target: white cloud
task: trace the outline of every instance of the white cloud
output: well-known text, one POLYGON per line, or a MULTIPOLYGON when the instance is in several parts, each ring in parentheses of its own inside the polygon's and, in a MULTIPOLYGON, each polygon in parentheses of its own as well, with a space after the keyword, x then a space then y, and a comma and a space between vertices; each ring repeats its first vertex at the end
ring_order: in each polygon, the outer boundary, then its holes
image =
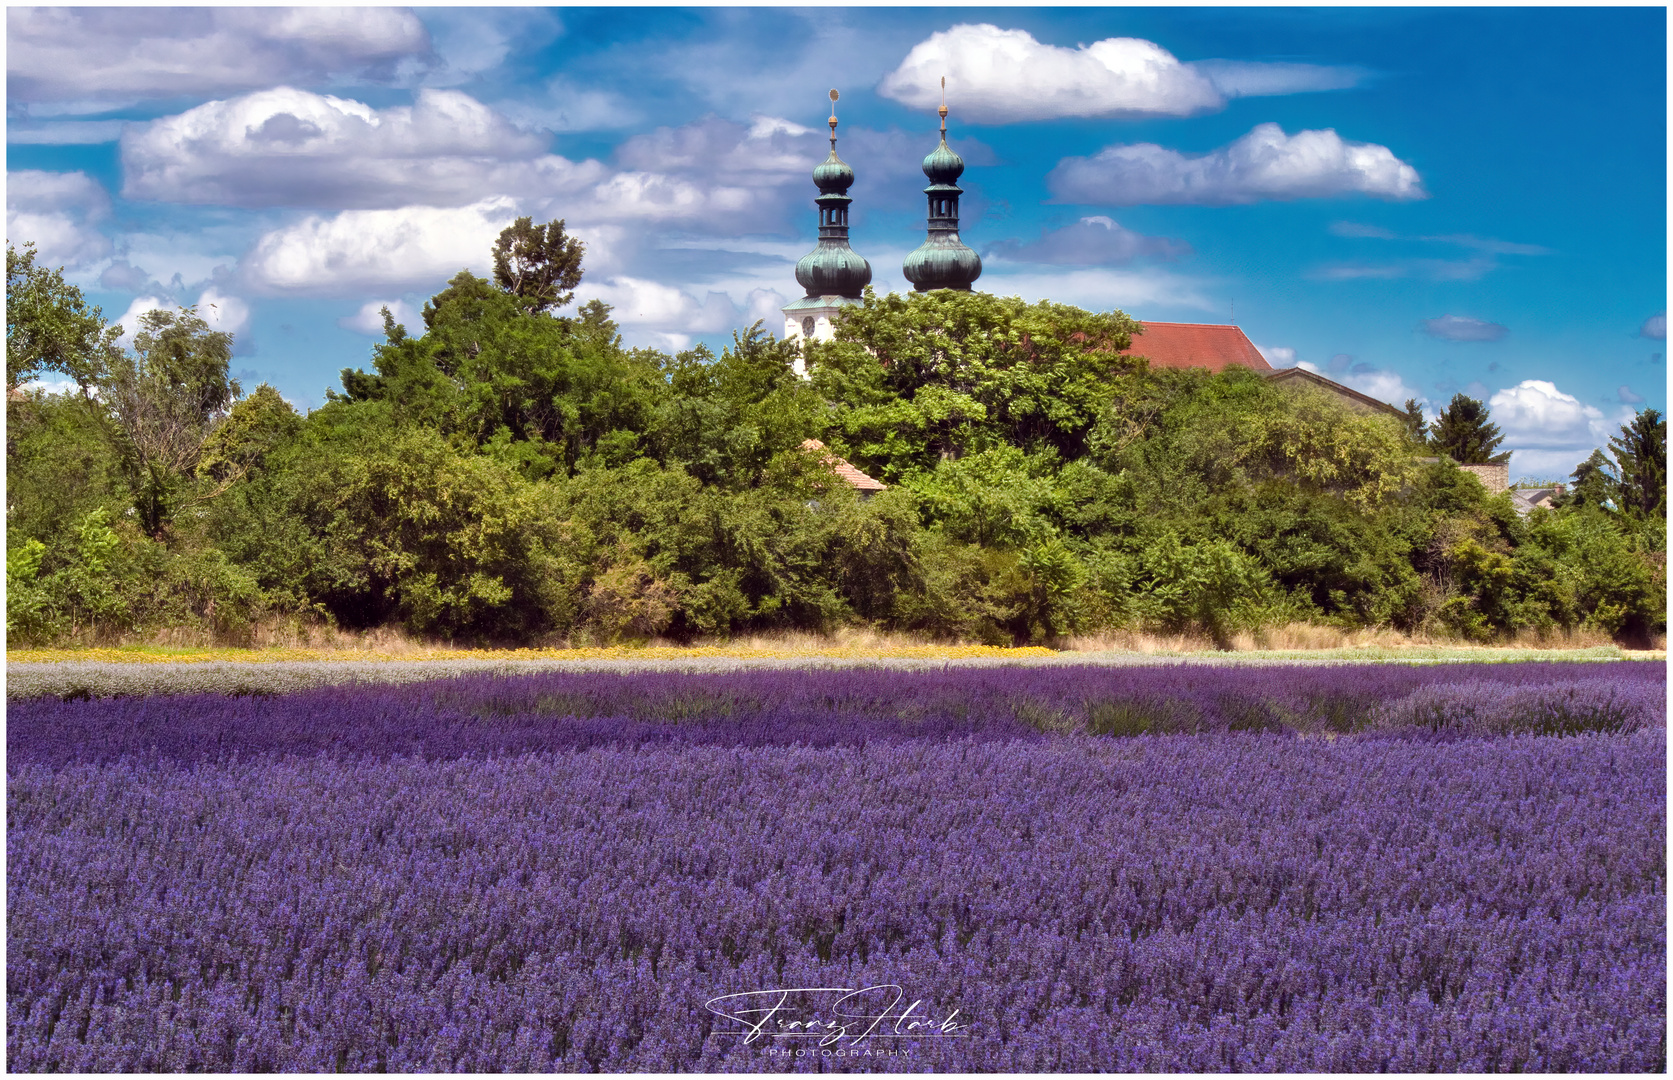
POLYGON ((147 8, 12 7, 8 9, 8 93, 12 101, 54 100, 127 102, 141 97, 222 93, 295 82, 389 77, 399 61, 430 54, 429 35, 414 14, 397 8, 269 8, 209 7, 168 9, 166 18, 147 8))
POLYGON ((1301 131, 1290 137, 1276 123, 1263 123, 1229 145, 1196 158, 1150 143, 1111 146, 1089 158, 1066 157, 1046 178, 1053 195, 1061 201, 1123 205, 1141 204, 1238 204, 1270 199, 1316 198, 1360 194, 1392 199, 1426 198, 1418 172, 1381 145, 1343 141, 1334 130, 1301 131))
POLYGON ((519 130, 494 111, 460 91, 419 90, 412 105, 379 110, 352 100, 281 87, 204 105, 127 130, 123 136, 124 194, 131 198, 224 205, 359 208, 408 204, 465 205, 490 194, 559 196, 599 180, 606 171, 598 162, 575 163, 544 152, 544 139, 519 130))
POLYGON ((940 77, 946 77, 952 115, 977 123, 1006 123, 1074 116, 1189 115, 1222 107, 1225 99, 1210 80, 1154 43, 1134 38, 1110 38, 1072 49, 1040 43, 1024 30, 1004 30, 990 24, 959 24, 919 42, 877 88, 881 94, 914 108, 933 109, 941 103, 940 77))
POLYGON ((35 170, 20 170, 7 173, 7 241, 20 248, 29 241, 36 244, 39 266, 83 268, 108 256, 113 245, 95 226, 109 215, 110 201, 102 186, 83 172, 58 173, 35 170))
POLYGON ((1618 387, 1617 395, 1617 399, 1620 403, 1632 405, 1638 405, 1643 404, 1646 399, 1632 391, 1629 385, 1622 385, 1618 387))
POLYGON ((385 300, 373 299, 363 304, 356 313, 339 319, 338 325, 359 334, 382 338, 384 333, 382 308, 387 307, 396 324, 406 327, 411 334, 417 335, 424 331, 421 314, 401 299, 385 300))
POLYGON ((1000 241, 984 251, 984 258, 993 257, 1018 262, 1082 266, 1123 265, 1147 256, 1171 259, 1190 252, 1189 245, 1163 237, 1147 236, 1126 228, 1107 216, 1097 215, 1082 218, 1075 224, 1051 231, 1042 228, 1039 239, 1026 243, 1015 240, 1000 241))
POLYGON ((1666 340, 1666 313, 1662 312, 1647 319, 1640 329, 1640 336, 1652 340, 1666 340))
POLYGON ((597 297, 613 307, 612 317, 626 329, 630 327, 693 335, 719 333, 738 327, 740 311, 725 293, 712 291, 700 300, 680 288, 660 282, 624 276, 615 276, 584 285, 577 293, 577 304, 597 297))
POLYGON ((208 324, 211 330, 225 332, 238 335, 248 328, 250 311, 248 303, 237 297, 224 294, 212 287, 201 293, 196 303, 197 314, 208 324))
POLYGON ((374 289, 395 286, 432 287, 465 267, 485 274, 491 266, 491 249, 500 231, 517 216, 516 205, 510 198, 495 197, 461 208, 413 206, 387 210, 348 210, 329 218, 314 216, 262 236, 243 262, 244 273, 256 286, 272 290, 329 294, 352 288, 374 289))
POLYGON ((1109 38, 1070 48, 1041 43, 1026 31, 985 24, 959 24, 919 42, 877 88, 880 93, 915 108, 934 109, 941 101, 941 76, 945 77, 953 115, 977 123, 1007 123, 1068 117, 1185 116, 1223 108, 1228 98, 1341 89, 1358 85, 1368 74, 1359 68, 1210 59, 1186 64, 1153 42, 1135 38, 1109 38))
POLYGON ((1630 420, 1633 410, 1625 406, 1612 420, 1597 408, 1557 389, 1553 383, 1542 380, 1525 380, 1514 387, 1498 390, 1488 401, 1492 419, 1505 435, 1507 445, 1519 448, 1548 450, 1584 447, 1587 454, 1594 447, 1604 445, 1620 423, 1630 420))
POLYGON ((1510 332, 1503 325, 1474 318, 1447 314, 1438 318, 1422 320, 1418 327, 1428 336, 1452 342, 1495 342, 1503 339, 1510 332))
POLYGON ((1284 368, 1297 366, 1296 349, 1289 347, 1269 346, 1256 343, 1255 348, 1274 368, 1284 368))

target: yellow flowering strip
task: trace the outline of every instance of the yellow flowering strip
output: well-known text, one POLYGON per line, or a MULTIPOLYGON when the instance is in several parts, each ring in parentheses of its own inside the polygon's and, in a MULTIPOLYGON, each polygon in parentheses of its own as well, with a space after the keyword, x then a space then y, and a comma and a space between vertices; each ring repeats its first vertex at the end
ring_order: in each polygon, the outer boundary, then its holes
POLYGON ((6 652, 7 663, 94 662, 128 664, 158 664, 220 662, 267 663, 308 661, 403 662, 447 660, 540 660, 577 661, 622 660, 644 661, 713 658, 752 659, 801 658, 877 659, 1018 659, 1059 655, 1052 650, 1038 647, 878 645, 771 648, 722 646, 483 649, 419 649, 399 651, 375 650, 362 651, 297 648, 242 649, 234 648, 156 648, 17 649, 6 652))

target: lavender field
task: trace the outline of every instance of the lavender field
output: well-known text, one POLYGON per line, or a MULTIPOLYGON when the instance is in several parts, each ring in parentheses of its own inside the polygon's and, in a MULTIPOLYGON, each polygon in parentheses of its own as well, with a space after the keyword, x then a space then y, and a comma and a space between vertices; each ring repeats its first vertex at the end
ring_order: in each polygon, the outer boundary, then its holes
POLYGON ((1159 667, 480 676, 398 686, 321 688, 290 693, 13 700, 8 711, 8 1066, 14 1070, 1052 1071, 1386 1070, 1661 1071, 1665 1068, 1665 671, 1661 665, 1617 663, 1260 668, 1159 667))

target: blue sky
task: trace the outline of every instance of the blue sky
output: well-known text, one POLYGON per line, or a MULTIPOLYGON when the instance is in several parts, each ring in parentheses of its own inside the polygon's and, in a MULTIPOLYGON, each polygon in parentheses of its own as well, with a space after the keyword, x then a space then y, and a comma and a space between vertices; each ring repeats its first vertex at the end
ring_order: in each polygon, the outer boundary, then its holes
POLYGON ((114 319, 190 302, 237 337, 236 370, 248 387, 267 380, 303 407, 318 405, 342 368, 367 364, 385 303, 406 322, 461 267, 486 272, 492 238, 517 214, 562 219, 589 244, 580 299, 605 298, 630 343, 670 349, 725 340, 800 294, 792 267, 817 236, 810 168, 823 157, 828 88, 839 87, 840 153, 855 168, 853 239, 880 289, 905 288, 900 261, 923 237, 922 157, 935 145, 937 79, 947 76, 951 142, 967 160, 962 236, 986 261, 978 289, 1183 322, 1238 322, 1275 365, 1303 364, 1396 404, 1414 396, 1438 408, 1460 390, 1487 401, 1514 450, 1513 475, 1560 478, 1642 406, 1666 410, 1666 15, 1664 9, 415 8, 8 9, 8 241, 33 241, 114 319))

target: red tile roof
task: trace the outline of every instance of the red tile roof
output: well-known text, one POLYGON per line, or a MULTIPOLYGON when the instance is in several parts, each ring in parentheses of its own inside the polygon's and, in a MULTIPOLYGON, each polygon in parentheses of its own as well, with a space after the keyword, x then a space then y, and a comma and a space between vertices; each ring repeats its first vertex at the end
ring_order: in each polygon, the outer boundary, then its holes
POLYGON ((1124 354, 1149 358, 1152 368, 1205 368, 1216 374, 1232 364, 1259 372, 1272 371, 1271 367, 1239 327, 1232 325, 1194 324, 1163 322, 1143 322, 1143 335, 1135 335, 1131 346, 1124 354))
POLYGON ((880 491, 885 489, 886 485, 868 476, 843 459, 831 453, 821 441, 807 438, 801 445, 802 449, 819 453, 824 463, 828 466, 852 487, 860 491, 880 491))

